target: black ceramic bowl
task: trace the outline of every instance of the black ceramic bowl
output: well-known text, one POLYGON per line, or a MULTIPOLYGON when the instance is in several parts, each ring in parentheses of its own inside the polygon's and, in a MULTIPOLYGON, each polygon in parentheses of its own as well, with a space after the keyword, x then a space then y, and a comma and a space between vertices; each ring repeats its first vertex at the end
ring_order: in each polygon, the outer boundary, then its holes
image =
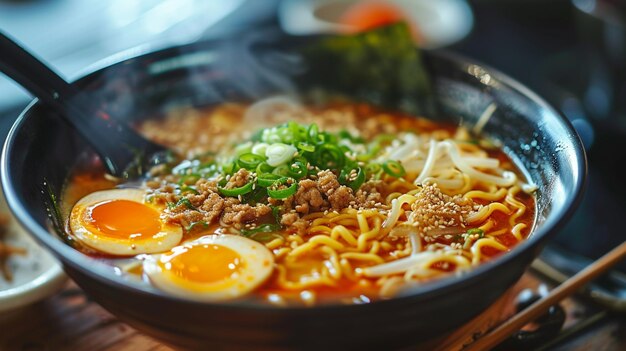
MULTIPOLYGON (((257 305, 200 303, 176 298, 147 286, 129 282, 117 275, 113 269, 77 251, 58 238, 53 229, 51 198, 58 198, 69 173, 79 160, 93 156, 93 150, 74 130, 37 101, 33 101, 15 123, 5 143, 2 158, 2 185, 11 209, 27 230, 62 262, 65 270, 90 297, 122 320, 142 331, 172 345, 197 349, 326 349, 393 349, 409 347, 458 327, 485 309, 515 283, 553 234, 563 225, 579 202, 586 176, 586 159, 580 140, 569 122, 528 89, 502 74, 450 54, 430 52, 425 55, 436 89, 436 101, 441 113, 472 125, 491 103, 496 104, 497 110, 484 128, 485 134, 502 142, 506 150, 538 186, 536 226, 531 237, 510 252, 460 277, 445 278, 425 285, 402 297, 360 305, 337 305, 309 308, 281 308, 257 305)), ((236 52, 215 49, 219 42, 206 42, 166 49, 133 57, 99 69, 74 83, 82 89, 96 96, 115 115, 132 119, 150 118, 173 106, 210 104, 221 100, 245 96, 253 99, 256 91, 287 89, 290 83, 265 74, 262 68, 241 62, 236 52), (216 65, 221 56, 229 65, 216 65)))

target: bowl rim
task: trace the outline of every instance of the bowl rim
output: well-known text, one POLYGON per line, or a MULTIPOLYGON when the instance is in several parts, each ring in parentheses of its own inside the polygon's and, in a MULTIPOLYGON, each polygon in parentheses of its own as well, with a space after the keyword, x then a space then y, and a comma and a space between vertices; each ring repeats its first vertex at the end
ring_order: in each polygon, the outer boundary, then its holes
MULTIPOLYGON (((411 290, 406 294, 389 299, 376 300, 366 304, 345 304, 335 303, 318 305, 313 308, 304 306, 277 307, 270 304, 258 304, 238 301, 214 302, 201 302, 170 295, 155 288, 124 280, 121 276, 116 275, 111 268, 105 268, 105 263, 93 264, 94 260, 64 243, 30 216, 24 205, 20 202, 17 192, 12 186, 12 177, 10 173, 9 157, 13 152, 16 138, 32 111, 42 105, 37 98, 33 99, 22 111, 13 123, 4 143, 0 160, 0 181, 10 210, 27 232, 59 259, 64 268, 68 265, 95 280, 122 290, 131 290, 135 293, 200 307, 247 311, 259 310, 264 311, 307 313, 323 311, 330 312, 349 309, 364 309, 401 303, 411 299, 435 296, 446 290, 459 290, 481 276, 531 250, 536 249, 537 254, 549 238, 565 225, 580 204, 586 187, 588 173, 587 156, 580 137, 571 123, 565 116, 532 90, 517 80, 488 65, 460 54, 444 49, 425 52, 425 54, 446 60, 466 73, 469 66, 477 66, 490 75, 493 80, 526 97, 555 116, 572 138, 576 177, 574 193, 562 207, 560 211, 549 218, 543 225, 532 232, 531 237, 515 246, 511 251, 460 275, 451 275, 435 280, 411 290)), ((100 60, 86 68, 72 83, 79 85, 108 69, 135 59, 145 59, 181 50, 185 54, 192 54, 199 51, 211 51, 213 42, 220 42, 220 39, 210 39, 205 41, 189 43, 151 50, 145 47, 138 50, 131 49, 100 60)))

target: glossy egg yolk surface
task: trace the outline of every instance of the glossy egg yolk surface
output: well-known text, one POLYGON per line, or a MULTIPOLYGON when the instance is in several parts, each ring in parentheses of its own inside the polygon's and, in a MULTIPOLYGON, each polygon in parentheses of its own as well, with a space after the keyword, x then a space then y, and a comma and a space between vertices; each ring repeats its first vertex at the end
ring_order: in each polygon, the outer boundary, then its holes
POLYGON ((97 229, 101 233, 114 238, 127 239, 134 238, 149 237, 159 232, 161 228, 161 223, 159 214, 156 210, 137 202, 126 200, 111 200, 98 203, 90 208, 89 215, 92 223, 97 229))
POLYGON ((245 295, 261 285, 272 274, 274 259, 272 253, 263 245, 253 240, 237 235, 214 234, 205 236, 190 242, 182 244, 163 254, 152 256, 144 261, 143 270, 153 284, 157 287, 176 296, 202 301, 217 301, 237 298, 245 295))
POLYGON ((240 255, 235 251, 224 246, 212 244, 201 244, 188 247, 180 247, 173 250, 171 254, 164 255, 159 262, 161 268, 182 279, 187 281, 199 283, 215 283, 225 279, 231 278, 239 272, 243 265, 240 255))
POLYGON ((69 225, 73 235, 82 243, 91 248, 107 254, 124 256, 145 253, 153 253, 166 251, 179 244, 182 238, 182 228, 177 225, 168 224, 162 220, 159 208, 145 202, 145 190, 126 188, 99 191, 89 194, 78 201, 71 210, 69 225))

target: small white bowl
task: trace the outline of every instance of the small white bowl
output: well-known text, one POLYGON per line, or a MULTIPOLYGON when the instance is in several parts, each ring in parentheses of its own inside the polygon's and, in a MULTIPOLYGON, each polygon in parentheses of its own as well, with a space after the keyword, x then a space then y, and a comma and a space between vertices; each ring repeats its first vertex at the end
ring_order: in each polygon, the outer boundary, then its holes
POLYGON ((6 204, 3 194, 0 191, 0 213, 7 214, 11 217, 8 226, 5 241, 9 245, 26 249, 26 255, 14 255, 10 256, 7 263, 13 275, 12 281, 8 282, 0 274, 0 313, 19 308, 39 301, 59 291, 68 279, 57 260, 46 250, 42 247, 28 234, 11 214, 6 204))
MULTIPOLYGON (((473 27, 474 18, 472 9, 466 0, 386 0, 391 4, 397 7, 419 31, 423 41, 419 46, 424 49, 433 49, 440 48, 454 44, 468 35, 473 27)), ((278 19, 283 30, 290 34, 299 35, 340 32, 346 29, 344 24, 339 23, 338 19, 345 10, 360 0, 281 0, 278 9, 278 19)))

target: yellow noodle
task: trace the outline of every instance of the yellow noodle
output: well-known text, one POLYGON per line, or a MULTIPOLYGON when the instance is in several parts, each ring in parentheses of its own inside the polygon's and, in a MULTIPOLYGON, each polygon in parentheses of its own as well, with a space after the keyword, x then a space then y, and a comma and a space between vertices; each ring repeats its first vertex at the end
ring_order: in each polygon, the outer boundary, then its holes
POLYGON ((367 245, 367 241, 370 240, 377 238, 380 234, 381 224, 381 219, 377 217, 376 217, 374 221, 374 226, 371 230, 364 232, 362 232, 359 236, 357 240, 358 240, 357 248, 360 252, 365 250, 367 245))
POLYGON ((371 249, 370 247, 369 253, 376 254, 378 253, 381 247, 380 242, 378 241, 373 241, 372 244, 371 249))
POLYGON ((367 253, 348 252, 340 255, 341 258, 345 258, 351 260, 364 261, 368 261, 380 264, 385 262, 381 257, 375 254, 367 253))
POLYGON ((266 247, 271 250, 275 249, 281 246, 286 241, 282 238, 277 238, 273 240, 267 243, 266 242, 266 247))
POLYGON ((291 251, 291 249, 286 247, 284 247, 282 248, 273 250, 273 253, 276 261, 279 261, 291 251))
MULTIPOLYGON (((466 224, 473 225, 479 224, 486 236, 482 238, 468 237, 466 241, 467 249, 462 249, 463 242, 448 244, 432 241, 424 243, 420 240, 412 244, 404 231, 389 233, 400 226, 415 227, 410 215, 413 209, 405 209, 405 204, 412 205, 416 201, 421 189, 410 182, 386 177, 387 195, 382 204, 385 211, 377 209, 358 210, 350 208, 339 211, 315 212, 302 217, 310 223, 305 235, 291 234, 283 240, 275 239, 266 244, 275 253, 278 272, 276 282, 278 286, 287 290, 302 290, 322 286, 335 286, 342 280, 368 285, 375 278, 363 274, 372 268, 402 260, 400 268, 400 272, 385 274, 375 280, 380 296, 392 296, 402 285, 451 273, 441 268, 448 264, 451 271, 460 272, 489 258, 480 251, 487 246, 500 251, 508 251, 507 247, 494 240, 496 236, 511 232, 518 240, 522 240, 526 224, 516 222, 525 214, 526 206, 518 197, 520 185, 505 186, 489 183, 488 180, 497 179, 501 182, 508 182, 512 179, 510 175, 501 176, 497 159, 489 159, 487 154, 477 146, 470 144, 466 146, 458 146, 456 162, 464 162, 479 179, 473 179, 471 175, 456 168, 452 159, 446 154, 435 161, 430 172, 429 182, 436 182, 442 192, 451 196, 459 194, 467 199, 476 200, 486 204, 468 216, 466 224), (496 211, 509 216, 507 227, 501 227, 493 216, 496 211)), ((388 268, 377 269, 371 272, 384 272, 388 268)), ((460 232, 467 230, 460 226, 460 232)))
POLYGON ((523 223, 518 223, 511 229, 511 233, 519 240, 522 240, 523 238, 521 231, 527 227, 527 225, 523 223))
POLYGON ((509 224, 513 227, 515 224, 517 219, 524 214, 526 210, 526 206, 521 202, 515 199, 515 195, 522 189, 516 185, 509 189, 505 200, 508 204, 517 209, 517 211, 509 217, 509 224))
POLYGON ((503 204, 498 202, 495 202, 483 207, 476 213, 471 214, 467 219, 470 224, 479 223, 485 221, 487 217, 488 217, 495 211, 499 211, 504 213, 508 215, 510 213, 510 209, 503 204))
POLYGON ((327 217, 316 218, 311 222, 311 226, 319 226, 326 225, 331 222, 330 221, 331 217, 329 216, 325 216, 327 217))
POLYGON ((496 231, 488 232, 486 232, 486 235, 493 236, 498 236, 509 232, 509 229, 507 228, 503 228, 496 231))
POLYGON ((312 220, 319 218, 323 218, 327 216, 322 212, 315 212, 313 213, 312 213, 302 216, 302 219, 309 221, 312 220))
POLYGON ((287 236, 287 241, 291 242, 295 242, 299 244, 300 244, 304 243, 304 239, 301 236, 294 234, 287 236))
POLYGON ((492 219, 488 219, 483 225, 478 228, 484 231, 482 232, 487 232, 492 228, 494 227, 495 223, 496 222, 492 219))
POLYGON ((327 236, 321 235, 316 235, 310 239, 307 243, 301 245, 294 249, 289 255, 292 256, 297 256, 302 254, 308 251, 312 251, 316 246, 321 245, 326 245, 331 247, 337 250, 344 248, 344 245, 337 241, 327 236))
POLYGON ((343 275, 347 278, 352 281, 354 281, 358 279, 358 277, 355 272, 350 263, 346 258, 341 258, 339 262, 342 270, 343 275))
POLYGON ((277 284, 283 289, 290 290, 301 290, 312 287, 317 286, 332 286, 336 285, 335 281, 324 276, 320 275, 316 277, 306 276, 301 276, 300 281, 295 282, 287 280, 285 267, 279 265, 275 268, 278 270, 277 284))
POLYGON ((343 271, 340 265, 338 255, 331 248, 327 247, 322 247, 322 252, 329 254, 329 259, 325 260, 324 263, 330 277, 336 280, 341 279, 343 271))
POLYGON ((417 186, 412 183, 410 183, 403 179, 404 178, 400 178, 390 183, 389 187, 393 192, 397 192, 403 194, 405 194, 410 191, 415 189, 416 187, 417 186))
POLYGON ((331 273, 331 277, 335 280, 339 280, 342 278, 343 274, 343 270, 339 262, 339 258, 335 253, 330 259, 325 261, 326 262, 327 262, 332 266, 333 270, 331 273))
POLYGON ((379 293, 383 298, 387 298, 392 297, 397 294, 398 290, 405 285, 405 281, 401 277, 393 276, 386 278, 388 277, 381 278, 377 281, 377 285, 380 285, 379 293))
POLYGON ((490 238, 484 238, 478 240, 472 245, 471 250, 473 256, 472 260, 472 264, 475 265, 479 263, 483 260, 482 247, 491 247, 496 249, 500 251, 508 251, 508 248, 495 240, 490 238))
POLYGON ((416 278, 423 278, 446 274, 447 272, 431 268, 434 265, 441 262, 454 264, 457 267, 454 269, 462 269, 470 267, 471 265, 470 261, 466 258, 462 256, 445 253, 440 253, 427 258, 413 267, 406 271, 404 278, 408 280, 416 278))
POLYGON ((308 233, 311 234, 322 234, 331 235, 332 230, 333 229, 325 225, 316 225, 308 228, 308 233))
POLYGON ((381 244, 381 248, 386 251, 390 251, 394 248, 393 247, 390 243, 386 241, 383 241, 379 244, 381 244))
POLYGON ((383 223, 383 228, 390 228, 394 226, 400 216, 402 210, 403 212, 402 206, 405 204, 412 204, 418 199, 414 196, 405 194, 396 199, 392 200, 392 208, 390 213, 387 218, 383 223))
POLYGON ((495 192, 488 192, 477 190, 470 191, 464 194, 464 197, 472 199, 481 199, 491 201, 499 201, 507 195, 507 189, 502 188, 495 192))
POLYGON ((357 244, 357 240, 352 233, 352 232, 342 225, 339 225, 334 227, 331 231, 330 236, 333 240, 337 240, 341 237, 343 239, 350 245, 354 246, 357 244))
POLYGON ((348 213, 341 213, 343 214, 339 214, 329 219, 329 222, 334 223, 336 223, 340 221, 345 220, 351 221, 354 220, 354 216, 352 214, 348 213))

